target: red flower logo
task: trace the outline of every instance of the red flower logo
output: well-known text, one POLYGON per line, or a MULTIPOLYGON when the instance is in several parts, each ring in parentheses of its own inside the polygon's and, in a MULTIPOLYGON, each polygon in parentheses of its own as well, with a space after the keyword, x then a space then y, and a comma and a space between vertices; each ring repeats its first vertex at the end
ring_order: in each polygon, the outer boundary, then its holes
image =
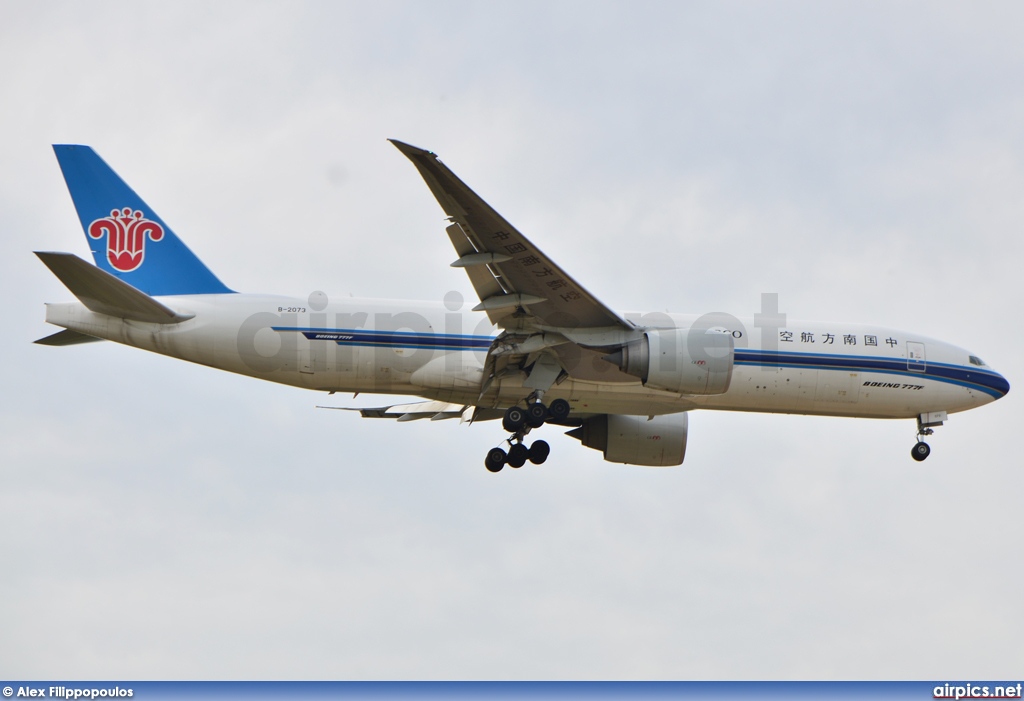
POLYGON ((107 239, 107 259, 116 270, 127 273, 138 269, 143 263, 145 252, 145 240, 147 236, 153 241, 160 241, 164 235, 164 229, 159 223, 146 219, 141 211, 126 207, 120 210, 114 209, 109 217, 95 220, 87 227, 90 238, 99 239, 106 235, 107 239))

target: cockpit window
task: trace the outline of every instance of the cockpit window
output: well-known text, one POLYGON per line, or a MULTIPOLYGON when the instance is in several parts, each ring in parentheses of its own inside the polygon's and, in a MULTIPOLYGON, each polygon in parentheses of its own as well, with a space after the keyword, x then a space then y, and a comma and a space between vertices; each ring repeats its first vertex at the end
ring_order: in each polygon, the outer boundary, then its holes
POLYGON ((969 358, 969 362, 973 365, 980 366, 984 366, 985 364, 979 357, 972 355, 969 358))

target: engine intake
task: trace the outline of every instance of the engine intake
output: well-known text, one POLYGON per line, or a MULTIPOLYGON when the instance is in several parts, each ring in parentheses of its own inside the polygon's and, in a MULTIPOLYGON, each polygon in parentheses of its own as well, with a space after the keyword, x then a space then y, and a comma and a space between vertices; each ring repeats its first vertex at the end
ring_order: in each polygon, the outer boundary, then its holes
POLYGON ((732 335, 715 330, 679 329, 646 331, 641 339, 624 346, 604 359, 616 365, 625 373, 639 378, 645 386, 685 394, 711 395, 725 393, 730 385, 734 361, 734 345, 732 335))

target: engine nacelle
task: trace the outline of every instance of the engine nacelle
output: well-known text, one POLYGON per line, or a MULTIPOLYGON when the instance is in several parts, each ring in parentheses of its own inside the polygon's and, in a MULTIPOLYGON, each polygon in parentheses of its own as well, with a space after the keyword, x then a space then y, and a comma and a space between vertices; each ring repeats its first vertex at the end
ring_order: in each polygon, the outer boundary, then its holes
POLYGON ((606 360, 617 364, 624 373, 640 378, 644 386, 686 394, 710 395, 726 393, 730 385, 734 361, 734 344, 732 335, 714 330, 681 329, 647 330, 641 339, 623 347, 616 353, 606 356, 606 360))
POLYGON ((610 462, 659 467, 682 465, 684 459, 687 439, 688 417, 687 413, 680 413, 653 417, 625 415, 602 415, 585 420, 581 426, 566 433, 571 436, 578 438, 585 447, 603 451, 605 460, 610 462))

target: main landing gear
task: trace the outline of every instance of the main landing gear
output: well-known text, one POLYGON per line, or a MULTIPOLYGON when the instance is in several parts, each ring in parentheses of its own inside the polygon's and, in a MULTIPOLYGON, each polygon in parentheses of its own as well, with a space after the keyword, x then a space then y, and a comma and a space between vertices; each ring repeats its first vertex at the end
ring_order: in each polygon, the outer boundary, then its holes
POLYGON ((499 472, 507 464, 513 468, 522 467, 528 460, 536 465, 545 462, 550 452, 550 446, 546 441, 538 440, 528 447, 519 438, 519 442, 514 442, 515 436, 508 440, 510 447, 507 453, 500 447, 491 448, 485 459, 485 466, 491 472, 499 472))
POLYGON ((497 473, 507 464, 513 468, 519 468, 528 461, 534 464, 541 464, 545 462, 550 452, 550 446, 546 441, 538 440, 528 446, 524 443, 524 437, 532 429, 541 427, 548 420, 561 421, 568 417, 571 407, 565 399, 555 399, 548 408, 538 398, 524 409, 518 406, 509 407, 502 420, 503 428, 513 434, 505 441, 510 445, 507 453, 502 447, 496 447, 490 450, 485 459, 485 467, 491 472, 497 473))

